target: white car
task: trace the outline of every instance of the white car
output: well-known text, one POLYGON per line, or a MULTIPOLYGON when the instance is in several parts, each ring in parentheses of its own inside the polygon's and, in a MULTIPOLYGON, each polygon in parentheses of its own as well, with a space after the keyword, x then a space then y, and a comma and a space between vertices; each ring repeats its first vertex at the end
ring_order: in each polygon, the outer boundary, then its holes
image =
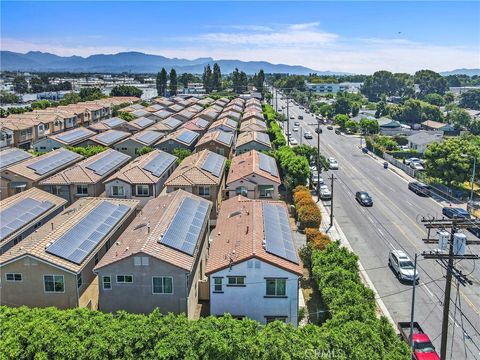
POLYGON ((298 145, 298 141, 294 138, 290 138, 289 140, 291 145, 298 145))
POLYGON ((413 157, 411 158, 409 158, 405 160, 405 164, 408 165, 409 165, 413 162, 416 162, 421 163, 421 159, 413 157))
POLYGON ((294 124, 296 126, 300 126, 300 124, 297 120, 294 124))
POLYGON ((336 170, 338 170, 339 166, 338 163, 335 158, 329 158, 329 169, 336 170))
POLYGON ((425 170, 424 166, 419 162, 411 162, 410 164, 410 168, 414 169, 415 170, 421 171, 425 170))
POLYGON ((330 190, 327 185, 321 185, 320 188, 320 198, 323 200, 327 200, 332 198, 332 195, 330 190))
POLYGON ((304 134, 304 138, 307 139, 311 139, 313 138, 312 133, 308 131, 309 132, 305 132, 304 134))
POLYGON ((320 185, 324 184, 324 180, 323 178, 319 176, 318 172, 314 171, 313 173, 312 171, 312 184, 316 186, 319 182, 320 185))
POLYGON ((396 274, 398 279, 401 281, 407 281, 411 282, 415 281, 418 282, 420 278, 418 272, 419 271, 414 271, 414 264, 411 260, 406 253, 400 250, 391 250, 389 254, 388 264, 396 274))
POLYGON ((299 130, 299 128, 297 127, 293 127, 293 129, 291 129, 295 132, 298 132, 299 130))
POLYGON ((291 115, 290 118, 291 119, 295 119, 295 116, 291 115))

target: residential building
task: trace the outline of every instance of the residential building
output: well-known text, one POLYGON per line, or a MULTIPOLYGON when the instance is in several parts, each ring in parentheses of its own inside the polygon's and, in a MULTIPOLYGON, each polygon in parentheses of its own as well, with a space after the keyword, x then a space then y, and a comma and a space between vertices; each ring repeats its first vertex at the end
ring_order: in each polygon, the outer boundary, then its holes
POLYGON ((117 130, 107 130, 107 131, 100 133, 89 138, 87 145, 97 145, 109 147, 113 146, 122 140, 128 138, 131 134, 128 132, 117 130))
POLYGON ((279 199, 279 188, 281 181, 276 161, 274 158, 255 150, 251 150, 240 155, 235 156, 232 160, 227 179, 225 192, 227 197, 232 198, 238 194, 251 199, 260 199, 264 198, 275 199, 279 199))
POLYGON ((197 153, 203 150, 208 150, 218 154, 224 156, 229 159, 231 158, 233 154, 235 133, 233 132, 227 132, 220 130, 213 130, 203 135, 197 143, 195 149, 197 153))
POLYGON ((253 110, 255 111, 250 110, 246 110, 243 114, 242 119, 241 118, 242 123, 246 121, 254 119, 262 121, 265 121, 265 119, 262 112, 261 111, 253 110))
POLYGON ((48 152, 62 147, 71 146, 80 146, 91 137, 95 135, 95 132, 84 127, 80 127, 74 129, 57 134, 51 135, 36 142, 32 144, 32 148, 37 152, 48 152))
POLYGON ((432 132, 421 131, 417 133, 407 137, 408 143, 409 148, 417 151, 422 154, 423 154, 429 144, 436 142, 441 141, 443 137, 443 132, 436 131, 432 132))
POLYGON ((12 196, 0 201, 0 206, 1 210, 0 215, 1 220, 0 237, 0 255, 18 243, 59 213, 65 208, 66 200, 53 195, 37 188, 32 188, 12 196))
POLYGON ((93 124, 89 126, 89 129, 99 133, 105 132, 109 130, 115 130, 127 132, 134 132, 139 130, 136 126, 130 125, 130 123, 122 119, 117 117, 112 118, 106 119, 99 122, 93 124))
POLYGON ((211 124, 208 130, 209 131, 217 130, 221 130, 227 132, 236 132, 238 126, 237 122, 233 120, 228 118, 223 118, 225 119, 217 120, 211 124))
POLYGON ((195 118, 193 119, 188 121, 181 126, 181 128, 190 130, 195 132, 199 134, 199 135, 203 135, 207 130, 210 124, 208 121, 200 118, 195 118))
POLYGON ((115 144, 114 148, 119 151, 132 157, 133 158, 139 156, 139 152, 142 148, 147 147, 153 148, 156 143, 164 136, 164 133, 156 131, 150 130, 143 130, 115 144))
POLYGON ((200 118, 205 120, 209 122, 210 123, 214 122, 218 117, 220 113, 210 108, 208 108, 204 110, 199 112, 195 117, 196 118, 200 118))
POLYGON ((170 106, 167 108, 171 110, 175 113, 177 113, 183 110, 186 106, 177 103, 175 104, 170 106))
POLYGON ((181 128, 167 135, 158 142, 155 147, 161 150, 171 153, 176 149, 184 149, 192 151, 194 150, 194 147, 200 135, 193 131, 186 129, 181 128))
POLYGON ((29 159, 33 157, 32 154, 24 150, 16 148, 8 148, 0 151, 0 172, 8 167, 29 159))
POLYGON ((164 314, 171 312, 175 314, 185 313, 189 319, 195 318, 198 313, 199 284, 204 280, 204 273, 208 250, 210 201, 180 190, 151 199, 94 269, 100 280, 98 284, 100 296, 99 309, 106 312, 114 312, 124 310, 130 313, 141 313, 148 314, 157 308, 164 314))
POLYGON ((172 117, 180 120, 185 123, 186 122, 187 122, 195 117, 196 113, 186 109, 183 110, 173 115, 172 116, 172 117))
POLYGON ((205 94, 206 92, 203 86, 203 83, 188 83, 186 88, 184 88, 184 92, 187 94, 205 94))
POLYGON ((240 132, 245 132, 254 131, 267 133, 267 126, 265 122, 256 118, 250 118, 250 119, 243 121, 240 125, 240 132))
POLYGON ((278 320, 298 326, 299 292, 299 280, 303 273, 295 243, 295 235, 291 227, 286 203, 278 201, 254 200, 238 196, 223 202, 217 222, 217 226, 212 232, 210 249, 206 272, 209 279, 210 293, 210 314, 217 316, 229 313, 236 318, 250 318, 264 324, 274 320, 278 320))
POLYGON ((157 104, 159 104, 165 107, 168 107, 174 105, 174 102, 171 101, 164 97, 158 97, 152 100, 157 104))
POLYGON ((237 121, 235 122, 239 122, 242 116, 241 113, 239 113, 235 111, 228 110, 224 110, 218 117, 219 120, 224 118, 228 118, 237 121))
POLYGON ((164 108, 164 109, 158 111, 152 114, 155 115, 159 120, 160 121, 166 119, 171 116, 175 113, 174 111, 168 108, 164 108))
POLYGON ((105 188, 103 181, 113 173, 130 161, 131 157, 127 155, 112 149, 107 150, 92 156, 65 169, 39 182, 39 186, 46 191, 67 200, 70 204, 83 197, 98 197, 104 192, 105 188))
POLYGON ((137 130, 138 131, 144 130, 153 125, 157 122, 156 121, 149 118, 143 117, 141 117, 129 122, 129 125, 135 127, 137 130))
POLYGON ((183 123, 181 120, 176 119, 172 117, 169 117, 165 119, 158 122, 154 125, 150 126, 149 129, 150 130, 161 132, 166 134, 174 131, 180 127, 183 123))
POLYGON ((349 89, 348 83, 341 84, 337 83, 305 83, 307 91, 315 92, 320 93, 335 94, 335 93, 347 91, 348 87, 349 89))
POLYGON ((4 199, 15 194, 29 189, 38 185, 40 181, 70 166, 83 159, 83 156, 63 148, 61 148, 40 156, 31 158, 16 164, 7 167, 1 171, 0 176, 1 186, 0 195, 0 199, 4 199))
POLYGON ((158 150, 154 150, 146 154, 138 157, 105 180, 105 192, 106 196, 116 198, 131 198, 141 200, 142 206, 147 201, 160 195, 163 189, 166 181, 177 166, 177 157, 165 152, 158 150))
POLYGON ((45 307, 52 306, 62 309, 80 307, 98 309, 98 281, 93 271, 94 267, 123 232, 135 215, 135 209, 138 202, 134 200, 106 199, 102 198, 83 198, 40 227, 32 234, 0 256, 0 267, 2 278, 0 298, 2 305, 14 306, 45 307))
POLYGON ((167 189, 167 193, 182 189, 188 192, 208 200, 212 202, 212 210, 211 219, 215 221, 219 209, 225 184, 225 169, 226 159, 225 157, 207 150, 204 150, 186 157, 170 176, 165 183, 167 189))
POLYGON ((422 129, 430 131, 441 131, 442 133, 449 134, 453 133, 456 131, 453 125, 446 123, 437 122, 437 121, 428 120, 421 123, 421 125, 422 129))
POLYGON ((253 131, 248 132, 244 132, 239 134, 237 139, 236 146, 236 154, 238 155, 251 150, 264 151, 271 150, 271 145, 270 140, 268 134, 261 132, 253 131))

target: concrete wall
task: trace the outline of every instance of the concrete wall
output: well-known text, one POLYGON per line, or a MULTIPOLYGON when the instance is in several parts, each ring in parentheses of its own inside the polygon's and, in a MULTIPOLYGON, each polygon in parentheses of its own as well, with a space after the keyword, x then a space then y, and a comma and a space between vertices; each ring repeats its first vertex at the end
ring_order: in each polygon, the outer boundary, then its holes
POLYGON ((271 148, 259 143, 255 142, 256 141, 251 141, 251 142, 241 145, 237 145, 236 151, 236 155, 239 155, 243 153, 247 152, 251 150, 256 150, 260 152, 262 151, 266 151, 271 150, 271 148))
POLYGON ((211 315, 222 315, 225 313, 229 313, 235 316, 244 316, 258 321, 261 323, 266 323, 266 316, 286 316, 286 322, 297 326, 298 320, 298 276, 287 271, 260 260, 252 259, 243 262, 209 275, 210 289, 210 311, 211 315), (266 297, 266 278, 286 278, 286 297, 266 297), (245 286, 228 286, 228 276, 245 276, 245 286), (214 277, 222 277, 222 292, 218 293, 214 291, 214 277))
POLYGON ((251 199, 260 199, 260 193, 258 189, 258 185, 270 185, 274 187, 274 193, 272 199, 279 199, 278 184, 268 179, 261 177, 257 175, 253 179, 251 174, 250 176, 234 181, 230 183, 226 186, 226 193, 229 198, 236 196, 236 191, 237 187, 243 186, 247 188, 248 192, 247 197, 251 199))
POLYGON ((206 149, 226 157, 227 159, 231 159, 232 157, 232 148, 229 147, 212 141, 209 142, 196 147, 196 152, 201 152, 201 151, 206 149))
POLYGON ((158 149, 165 151, 172 154, 174 149, 184 149, 189 150, 193 152, 196 141, 194 141, 190 147, 186 145, 173 140, 165 140, 167 141, 160 142, 155 145, 155 148, 158 149))
POLYGON ((118 151, 128 155, 134 158, 138 157, 137 151, 145 146, 145 145, 141 144, 138 142, 131 139, 128 139, 115 144, 113 148, 118 151))
POLYGON ((32 148, 37 152, 49 152, 56 149, 60 148, 65 146, 63 144, 53 139, 49 138, 44 138, 32 144, 32 148))

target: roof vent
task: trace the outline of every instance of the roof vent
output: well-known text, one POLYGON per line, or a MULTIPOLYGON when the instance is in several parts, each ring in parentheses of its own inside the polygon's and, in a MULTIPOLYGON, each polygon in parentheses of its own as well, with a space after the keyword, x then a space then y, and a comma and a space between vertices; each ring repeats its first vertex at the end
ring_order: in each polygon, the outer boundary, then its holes
POLYGON ((237 211, 230 213, 229 218, 236 217, 234 216, 241 215, 241 211, 237 211))
POLYGON ((146 223, 142 223, 137 225, 134 227, 134 230, 137 230, 145 226, 147 226, 147 225, 146 223))
POLYGON ((116 245, 119 246, 120 244, 119 240, 118 242, 117 240, 116 245))

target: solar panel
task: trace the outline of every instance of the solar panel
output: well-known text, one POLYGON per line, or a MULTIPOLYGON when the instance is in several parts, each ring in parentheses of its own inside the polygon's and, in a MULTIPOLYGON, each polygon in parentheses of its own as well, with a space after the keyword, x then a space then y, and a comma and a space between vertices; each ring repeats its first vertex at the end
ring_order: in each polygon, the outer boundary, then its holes
POLYGON ((52 244, 46 248, 46 252, 80 265, 90 253, 121 220, 129 210, 129 207, 125 205, 118 205, 105 201, 97 206, 79 222, 71 228, 52 244))
POLYGON ((0 152, 0 168, 4 168, 13 164, 15 164, 21 161, 29 158, 33 156, 27 152, 23 150, 14 148, 15 149, 9 149, 5 151, 0 152))
POLYGON ((176 138, 180 141, 189 145, 200 135, 195 132, 188 130, 184 130, 183 132, 179 134, 176 138))
POLYGON ((35 219, 53 207, 54 207, 54 204, 48 201, 41 202, 31 198, 25 198, 1 211, 0 214, 1 223, 0 230, 0 240, 3 240, 7 237, 35 219))
POLYGON ((72 143, 83 139, 91 136, 93 133, 87 129, 83 128, 79 128, 74 130, 73 130, 63 134, 57 136, 57 139, 67 144, 71 144, 72 143))
POLYGON ((224 165, 226 159, 222 156, 218 154, 214 153, 209 153, 204 161, 202 165, 202 169, 207 171, 218 177, 220 174, 224 165))
POLYGON ((296 251, 294 246, 292 234, 286 209, 284 207, 264 202, 262 204, 264 227, 264 231, 266 246, 266 251, 280 257, 297 264, 299 263, 296 251))
POLYGON ((269 136, 267 134, 259 132, 256 132, 256 136, 257 140, 261 142, 266 144, 270 144, 269 136))
POLYGON ((237 127, 237 123, 236 121, 229 118, 229 119, 226 120, 226 124, 236 129, 237 127))
POLYGON ((152 120, 144 117, 142 117, 135 120, 132 122, 142 128, 148 127, 149 126, 156 122, 152 120))
POLYGON ((173 129, 177 127, 182 124, 182 121, 179 120, 172 117, 164 121, 169 127, 173 129))
POLYGON ((223 132, 225 131, 220 131, 220 132, 217 138, 218 140, 226 145, 231 145, 233 137, 233 133, 223 132))
POLYGON ((136 139, 137 140, 145 144, 147 144, 149 145, 155 142, 160 139, 163 135, 162 133, 154 131, 147 131, 137 136, 136 139))
POLYGON ((277 167, 275 159, 269 156, 262 153, 259 153, 259 165, 260 169, 270 173, 272 175, 276 177, 278 177, 279 176, 277 167))
POLYGON ((201 128, 204 129, 209 125, 209 122, 203 119, 200 118, 196 120, 196 125, 201 128))
POLYGON ((110 130, 108 131, 103 133, 96 136, 96 140, 102 143, 109 145, 114 143, 120 140, 128 135, 128 134, 125 133, 117 130, 110 130))
POLYGON ((35 171, 36 174, 41 175, 45 174, 60 167, 64 166, 73 160, 81 158, 81 155, 67 150, 59 151, 56 154, 48 156, 46 155, 39 158, 39 160, 31 164, 27 165, 27 167, 35 171))
POLYGON ((164 235, 159 239, 159 243, 168 246, 191 256, 193 255, 198 241, 201 235, 202 228, 208 216, 209 204, 207 201, 199 199, 195 199, 187 197, 182 200, 182 202, 164 235))
POLYGON ((173 155, 162 151, 153 159, 146 164, 143 168, 147 171, 151 172, 155 176, 160 177, 170 166, 177 158, 173 155))
POLYGON ((126 121, 122 119, 117 117, 112 117, 114 118, 110 118, 103 121, 103 123, 109 127, 114 127, 122 124, 126 122, 126 121))
POLYGON ((110 150, 107 155, 105 155, 99 159, 90 164, 85 167, 93 171, 98 175, 102 176, 116 168, 125 161, 130 158, 129 156, 120 152, 114 150, 110 150))

